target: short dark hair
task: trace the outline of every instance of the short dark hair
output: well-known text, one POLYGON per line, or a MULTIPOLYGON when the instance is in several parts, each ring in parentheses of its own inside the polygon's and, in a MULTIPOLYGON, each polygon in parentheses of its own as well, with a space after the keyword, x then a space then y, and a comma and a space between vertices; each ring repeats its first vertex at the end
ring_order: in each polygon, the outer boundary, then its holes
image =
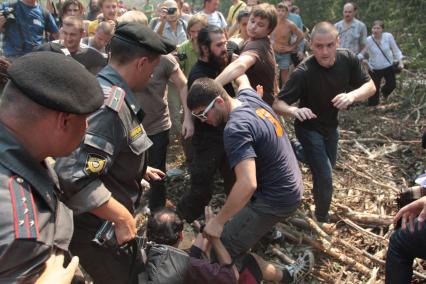
POLYGON ((82 16, 84 12, 84 7, 82 3, 78 0, 66 0, 63 4, 60 10, 60 17, 61 19, 66 12, 69 7, 69 6, 74 5, 78 6, 80 12, 82 16))
POLYGON ((239 24, 244 17, 248 17, 250 16, 250 12, 248 10, 244 9, 240 11, 239 12, 237 16, 237 21, 239 24))
POLYGON ((384 21, 380 20, 376 20, 373 22, 373 26, 377 25, 381 27, 383 29, 385 28, 384 21))
POLYGON ((182 220, 177 214, 176 212, 168 208, 163 208, 154 212, 152 216, 148 219, 147 230, 147 236, 148 240, 154 242, 158 244, 163 244, 173 246, 177 244, 179 240, 179 237, 183 229, 184 224, 182 220))
POLYGON ((263 3, 253 7, 251 14, 255 17, 259 17, 262 19, 267 19, 269 23, 268 28, 270 29, 270 33, 274 30, 277 24, 277 12, 275 6, 271 4, 267 3, 263 3))
POLYGON ((190 110, 193 110, 198 107, 202 107, 206 106, 214 99, 220 95, 226 103, 229 99, 229 96, 223 87, 218 83, 212 79, 208 78, 201 78, 196 80, 195 80, 188 92, 187 101, 187 105, 190 110))
POLYGON ((223 34, 224 32, 225 31, 221 28, 217 26, 213 25, 206 25, 208 26, 204 27, 199 31, 197 41, 199 48, 200 52, 200 56, 205 56, 201 47, 204 46, 208 47, 210 49, 211 42, 212 42, 210 34, 213 33, 219 33, 223 34))
POLYGON ((114 62, 120 65, 126 64, 132 61, 137 58, 144 57, 148 57, 149 61, 156 59, 160 54, 153 52, 149 50, 131 43, 127 42, 120 37, 113 36, 113 37, 110 43, 111 59, 114 62))

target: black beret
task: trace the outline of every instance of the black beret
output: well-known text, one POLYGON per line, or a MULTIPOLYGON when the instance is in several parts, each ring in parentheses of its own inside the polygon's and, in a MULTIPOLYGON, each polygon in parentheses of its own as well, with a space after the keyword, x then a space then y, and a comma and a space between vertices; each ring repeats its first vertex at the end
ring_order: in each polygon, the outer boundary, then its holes
POLYGON ((103 103, 103 94, 98 82, 94 76, 79 63, 74 59, 61 54, 45 51, 33 52, 14 60, 8 71, 9 77, 16 87, 25 95, 33 101, 40 105, 53 110, 75 114, 89 114, 95 111, 101 107, 103 103))
POLYGON ((126 22, 118 25, 116 29, 114 34, 114 38, 117 38, 131 44, 142 47, 159 54, 167 54, 175 50, 176 47, 171 41, 164 37, 160 36, 149 28, 141 23, 133 22, 126 22))

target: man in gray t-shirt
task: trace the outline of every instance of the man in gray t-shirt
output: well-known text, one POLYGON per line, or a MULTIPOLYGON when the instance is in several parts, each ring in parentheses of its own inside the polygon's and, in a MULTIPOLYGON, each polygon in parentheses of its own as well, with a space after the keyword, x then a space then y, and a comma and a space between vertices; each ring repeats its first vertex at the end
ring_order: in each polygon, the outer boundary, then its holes
MULTIPOLYGON (((182 127, 182 134, 185 139, 192 136, 194 127, 192 117, 186 106, 187 88, 187 81, 174 56, 171 54, 160 56, 160 62, 155 68, 152 76, 142 91, 135 94, 136 101, 141 107, 145 114, 142 123, 149 137, 153 144, 149 151, 148 165, 152 167, 160 169, 165 172, 167 150, 169 143, 169 133, 171 126, 171 121, 167 97, 168 93, 167 83, 171 82, 175 85, 180 97, 184 111, 184 117, 182 127)), ((164 182, 151 182, 152 189, 149 206, 151 210, 161 207, 165 205, 166 190, 164 182)))
POLYGON ((366 43, 367 35, 367 29, 365 24, 355 18, 357 11, 357 7, 352 3, 348 3, 344 5, 343 13, 344 19, 336 23, 335 26, 338 32, 340 43, 340 48, 346 48, 350 50, 355 54, 358 54, 364 47, 366 43))

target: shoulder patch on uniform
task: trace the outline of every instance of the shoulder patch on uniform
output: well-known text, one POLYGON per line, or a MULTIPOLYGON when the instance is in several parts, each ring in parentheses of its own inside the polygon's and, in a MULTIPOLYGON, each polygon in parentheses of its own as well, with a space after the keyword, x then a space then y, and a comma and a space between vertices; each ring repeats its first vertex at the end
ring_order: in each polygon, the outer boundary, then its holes
POLYGON ((31 186, 19 176, 12 176, 9 180, 9 190, 11 198, 12 203, 14 223, 15 235, 15 239, 39 239, 40 236, 39 233, 37 213, 35 205, 31 186))
POLYGON ((142 125, 139 125, 137 126, 131 130, 130 129, 129 134, 131 141, 132 141, 136 140, 138 137, 142 135, 144 131, 142 125))
POLYGON ((121 88, 117 86, 113 86, 110 90, 109 96, 107 96, 104 102, 104 105, 108 107, 117 112, 119 112, 124 102, 125 96, 126 95, 125 91, 121 88))
POLYGON ((100 155, 92 153, 87 154, 86 162, 84 167, 84 171, 87 175, 96 174, 101 175, 106 166, 107 161, 106 157, 104 157, 100 155))

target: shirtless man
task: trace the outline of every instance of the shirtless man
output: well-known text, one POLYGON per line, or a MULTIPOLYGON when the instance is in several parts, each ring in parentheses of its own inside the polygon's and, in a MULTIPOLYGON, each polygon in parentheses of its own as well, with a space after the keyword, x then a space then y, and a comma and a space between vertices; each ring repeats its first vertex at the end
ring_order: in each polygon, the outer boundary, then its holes
POLYGON ((287 80, 290 65, 292 64, 291 59, 291 52, 296 51, 299 45, 303 38, 303 34, 297 27, 294 23, 287 19, 289 12, 288 7, 283 3, 277 4, 278 23, 273 33, 274 40, 273 47, 275 54, 276 61, 280 70, 282 85, 284 86, 287 80), (296 41, 292 42, 292 35, 296 35, 296 41))

